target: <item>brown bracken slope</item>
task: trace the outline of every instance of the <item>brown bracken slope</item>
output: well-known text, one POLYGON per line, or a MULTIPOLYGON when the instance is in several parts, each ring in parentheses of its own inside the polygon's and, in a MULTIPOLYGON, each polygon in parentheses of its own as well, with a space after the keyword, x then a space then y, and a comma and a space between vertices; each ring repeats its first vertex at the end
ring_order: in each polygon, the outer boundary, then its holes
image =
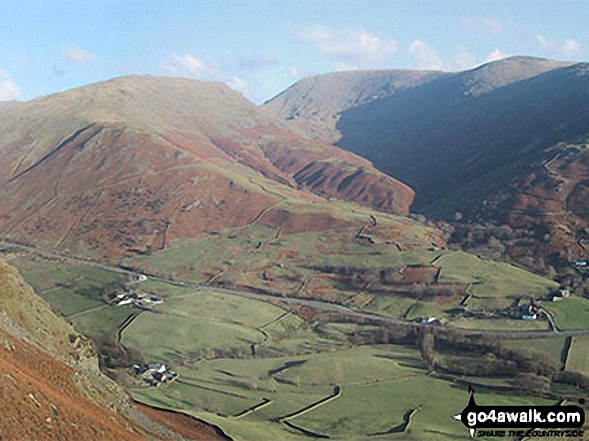
POLYGON ((312 140, 287 128, 285 123, 267 113, 224 85, 180 79, 143 77, 127 77, 104 82, 10 107, 0 111, 0 233, 10 239, 78 253, 104 257, 118 256, 130 250, 162 249, 170 241, 246 224, 279 203, 296 218, 296 213, 285 200, 325 202, 327 198, 346 200, 387 212, 406 213, 413 199, 413 192, 409 187, 378 171, 366 160, 328 144, 312 140))

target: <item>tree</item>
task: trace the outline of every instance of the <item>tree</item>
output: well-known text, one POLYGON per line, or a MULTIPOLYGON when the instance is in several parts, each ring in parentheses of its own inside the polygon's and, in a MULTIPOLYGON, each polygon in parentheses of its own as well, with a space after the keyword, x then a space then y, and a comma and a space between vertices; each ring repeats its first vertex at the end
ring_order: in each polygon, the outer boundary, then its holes
POLYGON ((551 382, 547 377, 542 376, 529 373, 521 373, 515 376, 515 384, 518 388, 529 391, 534 392, 545 393, 549 391, 551 382))
POLYGON ((435 351, 435 338, 433 334, 429 330, 425 330, 422 336, 419 344, 420 348, 421 356, 429 370, 434 369, 438 363, 438 357, 435 351))
POLYGON ((251 390, 256 391, 258 390, 258 378, 256 377, 252 377, 249 382, 248 384, 248 388, 251 390))
POLYGON ((268 382, 268 390, 273 393, 276 393, 277 391, 278 382, 277 382, 275 378, 271 377, 269 377, 268 382))

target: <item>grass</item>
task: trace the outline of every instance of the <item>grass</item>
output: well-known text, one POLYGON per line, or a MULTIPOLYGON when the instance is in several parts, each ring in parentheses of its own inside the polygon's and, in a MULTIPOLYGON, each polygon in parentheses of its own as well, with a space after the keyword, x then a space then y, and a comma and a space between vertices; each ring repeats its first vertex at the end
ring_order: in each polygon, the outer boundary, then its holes
MULTIPOLYGON (((377 242, 371 246, 354 240, 357 228, 328 231, 279 235, 276 229, 260 225, 251 225, 212 235, 206 235, 195 241, 173 244, 167 250, 129 259, 127 263, 155 272, 199 282, 210 280, 243 289, 258 288, 275 294, 320 299, 336 303, 349 302, 351 306, 395 317, 417 318, 423 316, 439 316, 453 321, 455 315, 449 311, 458 308, 463 296, 459 292, 454 298, 418 300, 397 292, 363 291, 362 285, 352 286, 346 276, 337 273, 337 268, 351 268, 355 271, 371 271, 406 265, 437 265, 441 267, 440 282, 454 284, 459 287, 469 286, 469 293, 474 294, 469 303, 470 310, 502 310, 508 307, 516 297, 543 297, 557 287, 556 283, 507 264, 484 260, 464 252, 432 251, 420 247, 401 251, 394 241, 379 239, 378 233, 373 234, 377 242), (311 280, 302 291, 298 291, 304 280, 311 280), (336 268, 335 273, 327 273, 324 268, 336 268)), ((416 227, 409 221, 403 235, 416 227)), ((525 327, 536 328, 541 327, 534 324, 525 327)), ((521 325, 512 325, 517 330, 521 325)), ((401 289, 410 290, 409 286, 401 289)))
POLYGON ((140 350, 148 360, 178 363, 200 351, 241 349, 246 352, 250 350, 250 345, 264 340, 263 334, 253 329, 237 324, 218 321, 200 319, 196 320, 188 317, 167 314, 163 315, 144 313, 133 322, 123 333, 123 342, 140 350))
POLYGON ((480 259, 473 255, 463 252, 456 252, 447 255, 437 260, 435 264, 442 268, 440 278, 441 282, 469 283, 473 284, 469 292, 475 296, 484 297, 519 297, 523 296, 538 297, 544 297, 558 287, 557 283, 515 267, 509 264, 480 259))
MULTIPOLYGON (((308 383, 329 385, 355 383, 372 382, 410 374, 413 370, 417 371, 421 369, 409 368, 396 362, 393 355, 389 351, 364 346, 342 351, 316 354, 304 359, 302 363, 289 368, 276 375, 277 379, 293 382, 297 381, 304 381, 308 383)), ((402 354, 416 356, 415 351, 404 351, 402 347, 395 351, 395 355, 402 354)), ((417 366, 422 367, 419 359, 412 360, 417 366)))
POLYGON ((505 347, 523 350, 530 350, 547 354, 556 362, 560 362, 561 356, 564 347, 565 337, 555 337, 551 338, 538 338, 532 339, 510 340, 503 341, 505 347))
POLYGON ((550 328, 548 322, 544 320, 527 321, 514 319, 500 318, 483 318, 479 319, 471 318, 460 318, 452 322, 452 325, 461 328, 474 329, 507 331, 512 330, 516 331, 533 330, 549 330, 550 328))
POLYGON ((103 302, 89 298, 69 288, 60 288, 45 292, 40 296, 43 298, 55 307, 61 315, 68 316, 75 314, 104 305, 103 302))
POLYGON ((585 336, 575 336, 573 339, 568 358, 566 368, 568 371, 579 372, 589 376, 589 337, 585 336))
POLYGON ((558 302, 544 302, 543 306, 554 315, 554 318, 559 329, 564 330, 589 329, 589 299, 578 297, 571 297, 558 302))
POLYGON ((98 339, 107 336, 111 336, 130 314, 136 311, 127 307, 122 307, 106 306, 103 308, 94 310, 87 313, 78 315, 69 319, 77 330, 81 333, 93 339, 98 339))
MULTIPOLYGON (((260 328, 278 319, 286 311, 267 303, 225 294, 194 290, 184 290, 184 294, 166 298, 163 304, 156 307, 157 313, 142 313, 123 333, 123 342, 139 349, 150 359, 159 360, 170 359, 177 362, 187 359, 199 351, 222 350, 234 350, 249 353, 251 344, 264 342, 267 338, 260 328)), ((290 318, 289 323, 296 327, 300 319, 290 318)))
MULTIPOLYGON (((404 413, 411 409, 418 409, 411 421, 408 433, 404 433, 400 439, 430 439, 434 431, 436 439, 468 439, 468 433, 460 423, 452 419, 452 416, 461 412, 468 402, 468 395, 465 387, 458 387, 449 382, 421 375, 397 380, 382 384, 343 388, 341 397, 292 421, 303 428, 325 434, 331 437, 350 436, 364 437, 371 433, 384 432, 402 423, 404 413)), ((547 400, 526 398, 494 394, 484 391, 477 391, 477 401, 479 405, 491 404, 495 405, 538 404, 554 404, 547 400)))
MULTIPOLYGON (((406 412, 411 409, 419 409, 413 417, 409 432, 402 435, 404 439, 420 440, 435 433, 436 439, 446 440, 467 438, 464 427, 451 419, 452 415, 460 412, 467 403, 468 397, 465 389, 446 381, 425 376, 419 353, 416 348, 391 345, 362 346, 313 354, 259 359, 223 359, 204 361, 178 366, 181 382, 159 389, 136 389, 132 391, 136 399, 165 407, 182 409, 221 427, 233 438, 246 440, 305 439, 275 420, 332 394, 334 384, 342 385, 342 396, 291 421, 301 427, 337 438, 342 436, 348 439, 364 439, 368 433, 384 432, 401 423, 406 412), (260 402, 264 398, 271 399, 271 403, 253 414, 237 420, 231 417, 260 402)), ((327 323, 314 329, 327 339, 342 339, 351 334, 374 331, 358 325, 343 323, 327 323)), ((476 395, 480 403, 511 405, 527 403, 554 404, 542 399, 493 394, 483 390, 476 395)), ((509 383, 509 379, 496 379, 487 383, 503 386, 509 383)), ((287 341, 293 337, 283 330, 281 335, 287 341)))
MULTIPOLYGON (((342 386, 342 396, 292 420, 293 424, 337 438, 362 439, 370 433, 385 432, 401 423, 406 412, 417 408, 408 431, 395 437, 399 439, 468 439, 467 431, 450 416, 461 411, 469 400, 464 387, 426 375, 418 348, 395 345, 354 346, 352 342, 373 340, 379 335, 379 327, 349 323, 307 322, 275 305, 249 298, 149 281, 133 285, 135 289, 161 296, 165 301, 152 312, 142 312, 122 334, 122 344, 139 349, 147 360, 171 364, 181 375, 174 383, 157 389, 133 386, 130 391, 138 401, 190 413, 220 426, 236 440, 306 439, 278 420, 331 394, 335 384, 342 386), (233 417, 266 398, 272 403, 241 419, 233 417), (256 357, 252 356, 251 345, 255 345, 256 357)), ((401 251, 392 243, 379 242, 371 247, 352 241, 354 231, 292 234, 276 240, 276 229, 254 226, 214 235, 208 235, 188 244, 175 244, 168 250, 134 258, 127 263, 202 282, 218 271, 227 270, 219 279, 273 290, 291 296, 302 279, 313 276, 322 278, 299 295, 340 300, 347 298, 377 313, 410 319, 426 316, 440 316, 455 319, 454 325, 483 329, 546 329, 546 322, 527 322, 503 319, 473 320, 454 317, 450 311, 460 300, 460 296, 434 301, 414 299, 404 295, 349 291, 329 274, 318 275, 313 266, 352 266, 365 269, 384 268, 393 264, 429 264, 435 259, 445 281, 471 286, 476 309, 499 305, 510 297, 539 296, 551 289, 553 283, 505 264, 483 261, 465 253, 433 252, 420 249, 401 251), (274 280, 264 281, 260 274, 269 270, 274 280)), ((63 314, 68 314, 77 329, 95 339, 112 334, 136 308, 101 306, 100 298, 105 286, 120 281, 121 276, 79 265, 65 266, 23 260, 21 268, 63 314)), ((476 390, 479 404, 519 404, 545 401, 476 390)), ((533 340, 544 351, 557 356, 557 341, 533 340)), ((480 380, 488 386, 509 384, 509 378, 480 380)), ((584 360, 570 362, 583 366, 584 360)))
POLYGON ((87 265, 65 265, 55 261, 43 260, 35 260, 24 258, 13 259, 12 263, 19 268, 24 278, 35 290, 39 295, 50 303, 54 309, 65 317, 104 305, 101 297, 110 287, 124 282, 126 277, 114 272, 92 267, 87 265))

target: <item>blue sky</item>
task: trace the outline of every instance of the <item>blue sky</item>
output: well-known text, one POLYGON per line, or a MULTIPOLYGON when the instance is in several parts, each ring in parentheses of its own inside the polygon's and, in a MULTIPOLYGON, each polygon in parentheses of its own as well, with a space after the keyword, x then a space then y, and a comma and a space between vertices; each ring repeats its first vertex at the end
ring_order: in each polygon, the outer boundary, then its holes
POLYGON ((176 0, 161 1, 136 0, 0 0, 0 100, 29 99, 117 76, 132 74, 166 75, 225 82, 258 103, 276 94, 295 81, 306 76, 338 70, 395 68, 414 69, 464 70, 491 60, 513 55, 531 55, 556 59, 586 61, 589 54, 589 0, 528 1, 480 0, 397 1, 393 0, 176 0))

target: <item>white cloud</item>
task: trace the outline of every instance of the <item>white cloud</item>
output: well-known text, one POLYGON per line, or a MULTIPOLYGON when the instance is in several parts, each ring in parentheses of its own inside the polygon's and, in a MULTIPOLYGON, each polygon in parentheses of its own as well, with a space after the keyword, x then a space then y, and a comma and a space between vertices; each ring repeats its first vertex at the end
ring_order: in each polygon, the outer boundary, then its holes
POLYGON ((501 19, 494 17, 467 17, 462 19, 463 28, 470 33, 483 33, 491 36, 498 37, 508 36, 517 33, 520 27, 511 17, 501 19))
POLYGON ((22 99, 23 93, 15 82, 10 76, 4 69, 0 68, 0 101, 18 100, 22 99))
POLYGON ((582 49, 581 45, 579 43, 572 39, 567 39, 561 49, 562 49, 563 53, 566 55, 572 56, 580 53, 582 49))
POLYGON ((510 34, 510 26, 502 21, 498 19, 494 18, 485 18, 481 20, 484 27, 490 35, 497 36, 502 36, 510 34))
POLYGON ((296 67, 290 67, 288 70, 291 77, 296 80, 300 79, 302 75, 300 69, 299 69, 296 67))
POLYGON ((487 57, 485 61, 486 63, 500 60, 501 59, 506 58, 506 55, 502 53, 500 49, 496 48, 498 49, 493 50, 487 57))
POLYGON ((580 54, 582 51, 582 46, 576 41, 572 39, 567 39, 563 42, 559 43, 549 39, 540 34, 536 35, 536 41, 541 51, 549 56, 566 57, 573 57, 580 54))
POLYGON ((496 49, 491 52, 483 62, 476 58, 469 52, 465 51, 461 51, 450 54, 446 54, 443 56, 436 50, 422 40, 414 40, 410 46, 408 53, 413 57, 413 68, 423 70, 437 70, 453 72, 469 70, 474 68, 482 64, 501 59, 507 56, 502 53, 500 49, 496 49))
POLYGON ((214 81, 223 82, 233 89, 242 92, 245 96, 250 96, 251 92, 246 81, 240 77, 232 75, 223 71, 214 63, 206 62, 188 53, 182 55, 174 54, 168 59, 160 62, 160 70, 165 75, 190 78, 206 81, 214 81))
POLYGON ((171 58, 161 63, 161 67, 165 74, 176 76, 184 76, 191 77, 197 75, 202 75, 206 73, 205 66, 203 61, 187 53, 183 55, 173 54, 171 58))
POLYGON ((75 47, 69 47, 64 50, 64 54, 65 58, 76 63, 81 64, 85 64, 94 61, 98 58, 96 55, 86 51, 83 48, 74 46, 75 47))
POLYGON ((440 56, 436 51, 421 40, 414 40, 410 46, 409 50, 409 54, 415 58, 415 67, 419 69, 434 70, 443 70, 444 64, 440 56))
POLYGON ((475 58, 471 53, 465 51, 461 51, 449 57, 447 61, 443 63, 444 70, 449 71, 462 71, 471 69, 479 64, 475 58))
POLYGON ((361 28, 337 30, 320 25, 316 25, 291 30, 295 38, 309 44, 325 54, 332 56, 336 61, 341 62, 356 64, 362 67, 373 67, 381 65, 389 59, 391 55, 398 51, 398 42, 393 38, 385 38, 372 34, 361 28))

